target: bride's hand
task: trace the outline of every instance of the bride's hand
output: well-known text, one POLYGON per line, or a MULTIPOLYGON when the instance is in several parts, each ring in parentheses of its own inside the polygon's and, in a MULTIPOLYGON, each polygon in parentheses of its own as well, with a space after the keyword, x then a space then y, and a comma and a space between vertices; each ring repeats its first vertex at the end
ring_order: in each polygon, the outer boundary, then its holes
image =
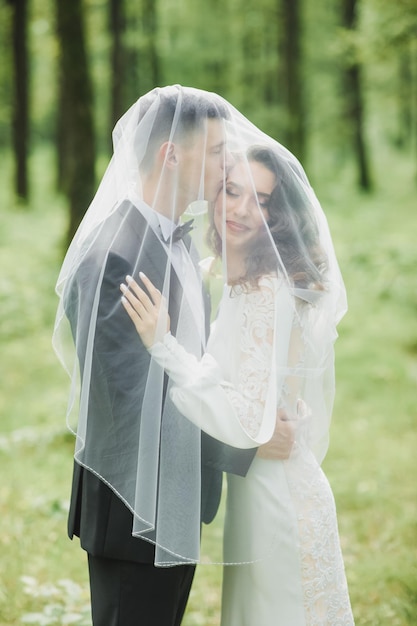
POLYGON ((163 337, 170 328, 170 321, 165 300, 158 289, 157 290, 153 284, 143 273, 139 273, 140 277, 149 293, 149 297, 146 293, 131 276, 126 276, 126 281, 127 285, 123 283, 119 286, 123 294, 121 301, 125 309, 132 320, 139 335, 146 348, 150 348, 155 343, 163 337))
POLYGON ((270 440, 266 443, 260 446, 257 451, 257 456, 264 459, 271 460, 284 460, 289 458, 295 441, 295 420, 290 418, 285 410, 281 408, 277 412, 277 417, 274 432, 270 440))

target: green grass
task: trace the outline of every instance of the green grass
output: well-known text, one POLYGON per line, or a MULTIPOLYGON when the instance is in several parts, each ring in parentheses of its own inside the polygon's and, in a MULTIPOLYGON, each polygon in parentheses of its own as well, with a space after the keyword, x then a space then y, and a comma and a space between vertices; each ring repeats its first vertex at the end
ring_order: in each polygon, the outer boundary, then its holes
MULTIPOLYGON (((328 216, 349 295, 349 313, 341 324, 337 350, 337 392, 330 447, 324 466, 335 493, 341 538, 354 613, 358 626, 409 626, 417 622, 417 428, 417 278, 417 215, 411 167, 396 156, 397 169, 390 163, 378 162, 380 186, 373 195, 363 196, 354 190, 348 179, 316 180, 316 188, 328 216)), ((56 304, 54 286, 60 264, 66 220, 64 202, 52 193, 52 159, 46 151, 33 158, 34 195, 30 210, 16 205, 10 190, 10 161, 2 154, 0 233, 0 386, 0 626, 21 624, 24 614, 39 612, 38 624, 46 624, 83 623, 88 595, 86 560, 80 548, 66 538, 66 511, 70 488, 73 439, 65 430, 67 380, 51 348, 51 335, 56 304), (78 587, 58 583, 62 578, 76 582, 78 587)), ((199 567, 184 626, 218 625, 221 573, 219 566, 199 567)))

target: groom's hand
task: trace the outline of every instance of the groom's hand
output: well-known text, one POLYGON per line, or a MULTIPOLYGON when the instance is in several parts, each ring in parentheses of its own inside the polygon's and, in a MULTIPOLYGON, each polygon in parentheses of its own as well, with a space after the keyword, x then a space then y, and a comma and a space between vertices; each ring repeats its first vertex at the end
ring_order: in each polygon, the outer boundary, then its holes
POLYGON ((295 421, 290 419, 284 409, 279 409, 277 413, 277 418, 274 432, 270 440, 258 448, 257 456, 264 459, 275 460, 284 460, 289 458, 295 439, 295 421))

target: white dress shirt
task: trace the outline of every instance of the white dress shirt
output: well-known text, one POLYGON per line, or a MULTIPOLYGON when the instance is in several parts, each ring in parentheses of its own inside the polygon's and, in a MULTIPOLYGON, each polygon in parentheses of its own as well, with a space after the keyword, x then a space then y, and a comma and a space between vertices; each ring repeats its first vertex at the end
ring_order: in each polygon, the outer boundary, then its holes
POLYGON ((132 191, 129 194, 129 199, 138 209, 161 242, 165 249, 172 266, 178 277, 198 328, 201 332, 201 336, 204 341, 205 333, 205 314, 202 296, 202 283, 201 276, 198 269, 193 262, 185 244, 183 240, 179 240, 174 242, 169 241, 173 233, 179 224, 154 210, 139 197, 136 192, 132 191))

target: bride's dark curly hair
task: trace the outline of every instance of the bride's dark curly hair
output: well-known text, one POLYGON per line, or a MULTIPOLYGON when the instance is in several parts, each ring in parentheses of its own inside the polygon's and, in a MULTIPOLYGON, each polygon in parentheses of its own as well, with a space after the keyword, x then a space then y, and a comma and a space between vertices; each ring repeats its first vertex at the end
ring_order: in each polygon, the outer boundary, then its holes
MULTIPOLYGON (((268 213, 267 225, 286 271, 294 286, 299 288, 324 289, 324 276, 327 266, 326 256, 320 245, 318 230, 308 196, 304 189, 305 175, 296 162, 292 163, 279 159, 272 149, 262 146, 252 146, 245 155, 248 161, 262 164, 275 175, 276 184, 267 207, 268 213)), ((270 244, 270 234, 265 230, 258 240, 249 247, 246 262, 246 274, 239 280, 239 284, 249 284, 256 286, 261 276, 274 272, 281 273, 276 253, 270 244), (262 246, 262 239, 266 241, 262 246)), ((216 255, 220 257, 222 248, 221 239, 214 225, 214 217, 211 213, 207 241, 216 255)))

